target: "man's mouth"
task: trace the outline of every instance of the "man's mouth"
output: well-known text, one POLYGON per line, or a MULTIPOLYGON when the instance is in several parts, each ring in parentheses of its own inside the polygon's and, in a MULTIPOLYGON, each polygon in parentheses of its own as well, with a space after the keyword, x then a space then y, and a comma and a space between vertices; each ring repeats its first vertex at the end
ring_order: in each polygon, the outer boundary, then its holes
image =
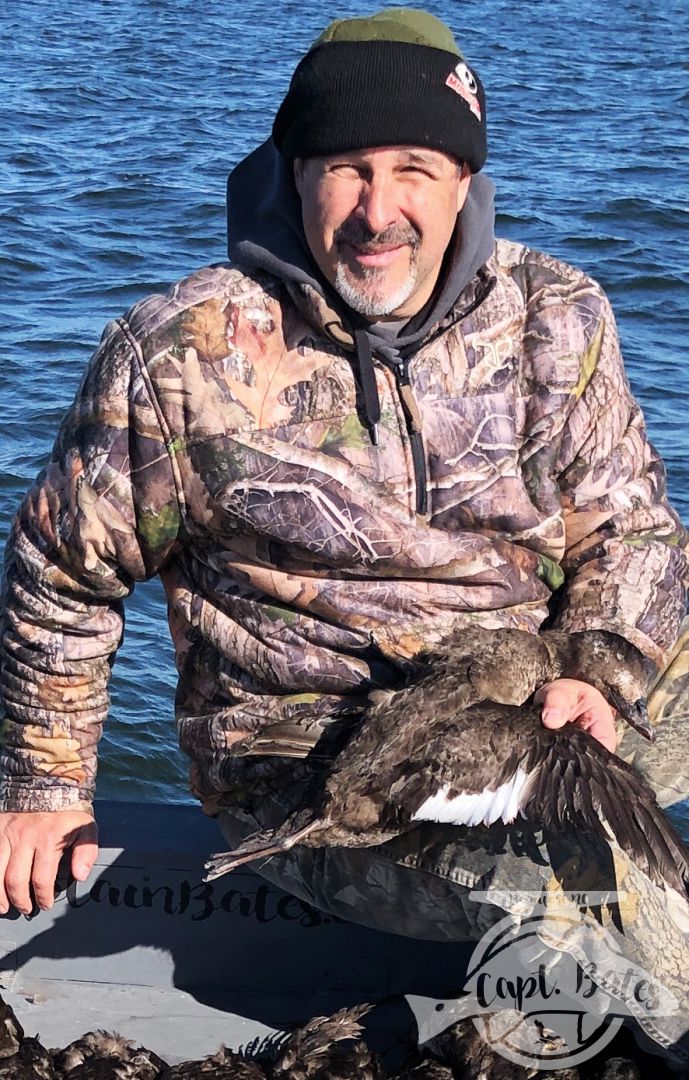
POLYGON ((406 244, 386 244, 371 246, 358 246, 350 243, 346 243, 349 252, 356 263, 366 268, 384 268, 391 264, 407 246, 406 244))
POLYGON ((334 239, 341 256, 351 264, 365 270, 385 269, 391 266, 404 252, 411 260, 420 240, 419 232, 409 223, 396 223, 376 234, 372 233, 362 222, 348 221, 336 231, 334 239))

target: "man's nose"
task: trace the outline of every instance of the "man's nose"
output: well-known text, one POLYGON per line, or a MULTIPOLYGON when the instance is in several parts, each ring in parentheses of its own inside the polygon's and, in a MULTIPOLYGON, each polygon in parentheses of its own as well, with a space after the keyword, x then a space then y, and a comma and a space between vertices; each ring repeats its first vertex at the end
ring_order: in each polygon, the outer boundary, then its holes
POLYGON ((400 216, 400 209, 395 194, 395 185, 385 178, 373 177, 362 185, 359 202, 358 211, 361 217, 366 223, 372 233, 377 234, 398 221, 400 216))

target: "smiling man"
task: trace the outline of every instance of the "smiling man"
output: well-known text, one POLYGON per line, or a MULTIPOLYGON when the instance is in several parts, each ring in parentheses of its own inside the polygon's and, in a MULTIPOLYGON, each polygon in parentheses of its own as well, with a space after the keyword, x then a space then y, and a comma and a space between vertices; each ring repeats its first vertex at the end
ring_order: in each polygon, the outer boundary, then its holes
POLYGON ((295 161, 295 180, 302 204, 302 217, 306 242, 322 274, 351 308, 368 318, 408 319, 419 311, 432 295, 471 183, 470 168, 440 150, 422 150, 411 147, 386 147, 295 161))
MULTIPOLYGON (((299 64, 268 139, 233 171, 228 187, 230 264, 205 268, 108 325, 46 468, 19 510, 8 549, 2 637, 2 690, 5 709, 0 864, 0 909, 51 905, 58 858, 70 846, 75 876, 86 877, 96 854, 91 806, 97 741, 107 706, 107 681, 122 629, 121 603, 137 581, 160 573, 167 593, 179 675, 176 709, 182 748, 191 757, 192 790, 233 840, 288 813, 300 801, 318 740, 359 715, 371 688, 395 685, 408 659, 461 626, 514 627, 535 633, 546 623, 575 634, 613 634, 621 665, 642 653, 651 672, 666 666, 685 607, 685 535, 665 496, 664 474, 624 375, 612 313, 603 291, 584 274, 550 257, 494 237, 493 185, 481 172, 486 156, 486 105, 482 84, 445 26, 428 13, 391 9, 375 16, 332 23, 299 64)), ((310 852, 264 864, 259 871, 339 915, 425 937, 468 935, 473 923, 456 904, 444 922, 436 903, 424 903, 430 873, 450 892, 500 865, 500 857, 455 840, 430 858, 413 834, 383 852, 330 851, 326 871, 310 852)), ((554 728, 572 720, 615 749, 612 708, 578 668, 542 691, 543 723, 554 728)))

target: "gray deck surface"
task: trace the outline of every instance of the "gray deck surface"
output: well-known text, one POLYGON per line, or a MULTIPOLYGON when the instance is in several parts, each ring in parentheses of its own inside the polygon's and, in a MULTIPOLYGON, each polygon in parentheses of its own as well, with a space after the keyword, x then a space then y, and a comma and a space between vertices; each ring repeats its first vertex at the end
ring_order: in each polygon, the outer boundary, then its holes
POLYGON ((439 997, 451 997, 460 987, 464 947, 405 939, 333 920, 273 887, 245 868, 205 886, 201 881, 205 857, 225 845, 218 827, 195 807, 103 802, 96 806, 101 833, 101 854, 91 879, 63 891, 53 909, 28 919, 15 913, 0 919, 0 987, 29 1035, 39 1034, 45 1045, 60 1046, 92 1028, 113 1029, 152 1048, 170 1062, 212 1054, 222 1043, 233 1048, 353 1002, 378 1000, 386 995, 412 995, 379 1009, 369 1021, 374 1041, 383 1050, 415 1031, 414 1015, 425 1027, 435 1013, 439 997))

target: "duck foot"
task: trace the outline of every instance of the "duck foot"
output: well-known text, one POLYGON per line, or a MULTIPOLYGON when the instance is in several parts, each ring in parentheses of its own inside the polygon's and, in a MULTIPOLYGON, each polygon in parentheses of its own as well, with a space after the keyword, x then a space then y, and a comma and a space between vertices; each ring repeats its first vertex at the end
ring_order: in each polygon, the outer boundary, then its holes
POLYGON ((210 882, 242 865, 262 857, 269 857, 276 854, 282 854, 288 851, 294 846, 302 842, 305 837, 321 827, 321 822, 317 820, 310 823, 303 828, 287 836, 276 839, 274 833, 269 840, 266 834, 261 834, 252 840, 247 841, 233 851, 213 854, 204 865, 206 873, 202 881, 210 882))

